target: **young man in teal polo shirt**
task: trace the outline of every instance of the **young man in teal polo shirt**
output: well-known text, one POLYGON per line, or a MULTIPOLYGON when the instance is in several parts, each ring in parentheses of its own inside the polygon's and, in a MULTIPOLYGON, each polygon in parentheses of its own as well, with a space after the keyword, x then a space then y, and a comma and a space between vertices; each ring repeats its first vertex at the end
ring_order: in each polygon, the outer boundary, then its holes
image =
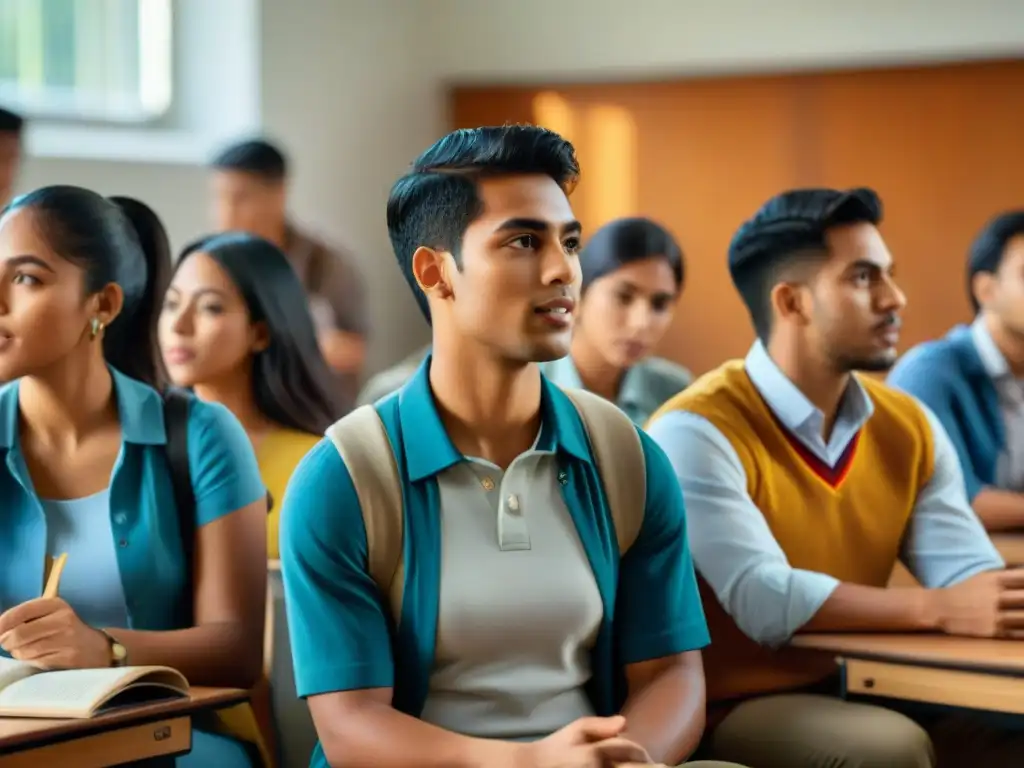
POLYGON ((318 444, 297 469, 282 504, 281 553, 298 694, 307 699, 321 741, 312 759, 315 766, 555 768, 677 762, 694 751, 703 731, 705 698, 700 650, 709 641, 687 543, 682 495, 664 453, 637 429, 645 467, 633 484, 646 498, 636 540, 621 558, 609 505, 586 427, 569 397, 542 377, 536 363, 567 355, 580 283, 580 230, 567 197, 579 174, 573 146, 551 131, 523 125, 455 131, 427 150, 392 189, 386 218, 398 262, 432 328, 432 353, 402 389, 374 405, 392 448, 402 502, 403 564, 396 576, 402 599, 384 598, 372 574, 376 553, 356 489, 362 484, 330 439, 318 444))

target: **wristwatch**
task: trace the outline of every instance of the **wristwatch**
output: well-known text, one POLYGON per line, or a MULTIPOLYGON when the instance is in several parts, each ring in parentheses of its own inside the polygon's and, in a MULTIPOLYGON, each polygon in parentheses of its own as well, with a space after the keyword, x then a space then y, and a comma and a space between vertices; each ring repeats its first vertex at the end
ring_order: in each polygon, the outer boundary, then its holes
POLYGON ((123 667, 127 665, 127 650, 123 645, 107 632, 101 628, 97 630, 104 635, 108 642, 110 647, 110 667, 123 667))

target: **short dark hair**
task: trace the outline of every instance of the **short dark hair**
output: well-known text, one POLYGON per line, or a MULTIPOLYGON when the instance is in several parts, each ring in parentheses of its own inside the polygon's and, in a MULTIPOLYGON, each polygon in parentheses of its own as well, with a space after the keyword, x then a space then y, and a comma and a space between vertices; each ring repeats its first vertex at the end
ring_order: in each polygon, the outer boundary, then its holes
POLYGON ((729 266, 731 277, 747 308, 758 337, 766 342, 770 334, 772 317, 771 292, 793 265, 809 258, 821 258, 827 254, 826 232, 834 227, 860 223, 879 224, 883 216, 882 202, 876 192, 867 188, 858 188, 845 191, 823 188, 790 190, 772 198, 738 229, 729 246, 729 266))
POLYGON ((12 133, 18 135, 22 133, 25 123, 24 118, 16 113, 0 107, 0 133, 12 133))
POLYGON ((663 257, 673 271, 677 289, 682 287, 684 280, 684 256, 679 244, 668 230, 653 220, 641 217, 615 219, 602 227, 589 239, 580 256, 584 291, 595 281, 630 263, 653 257, 663 257))
POLYGON ((265 139, 253 139, 233 144, 223 150, 212 159, 210 166, 217 170, 235 171, 251 174, 269 182, 281 182, 288 176, 288 161, 283 151, 265 139))
POLYGON ((973 280, 977 273, 996 273, 1000 267, 1006 247, 1011 239, 1024 234, 1024 210, 1012 210, 1000 214, 989 221, 975 239, 970 248, 968 256, 966 275, 968 297, 975 313, 979 312, 981 308, 974 295, 973 280))
POLYGON ((392 246, 401 269, 426 319, 430 322, 430 312, 426 297, 419 289, 412 271, 412 257, 418 247, 425 246, 448 251, 458 258, 462 238, 467 228, 482 211, 476 184, 480 178, 516 175, 548 175, 569 195, 579 178, 579 166, 573 145, 549 129, 528 125, 508 125, 456 130, 436 142, 414 161, 410 170, 392 186, 387 205, 387 223, 392 246))
POLYGON ((124 294, 123 308, 103 335, 103 348, 106 361, 128 376, 159 388, 163 383, 156 327, 169 272, 170 249, 166 232, 157 214, 143 202, 125 197, 106 198, 96 192, 72 186, 52 186, 41 188, 15 199, 1 214, 29 208, 38 219, 41 233, 56 253, 85 270, 85 290, 92 294, 110 283, 118 283, 124 294))
POLYGON ((321 353, 304 289, 286 255, 275 245, 257 236, 245 233, 231 232, 198 239, 184 248, 174 267, 175 273, 191 254, 205 253, 226 272, 245 302, 251 321, 266 323, 269 340, 269 347, 254 356, 252 363, 252 385, 255 404, 263 415, 280 425, 318 436, 345 413, 336 381, 321 353))

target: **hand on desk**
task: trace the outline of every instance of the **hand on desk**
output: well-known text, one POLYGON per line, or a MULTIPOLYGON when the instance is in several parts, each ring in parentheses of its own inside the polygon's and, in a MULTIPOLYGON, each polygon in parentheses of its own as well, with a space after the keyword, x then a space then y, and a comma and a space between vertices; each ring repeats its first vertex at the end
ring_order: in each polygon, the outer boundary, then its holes
POLYGON ((31 663, 44 669, 63 669, 108 667, 111 663, 110 643, 103 634, 83 623, 67 603, 59 598, 40 598, 17 605, 0 615, 0 646, 15 659, 31 663))
POLYGON ((1024 569, 1016 568, 1007 570, 981 573, 959 584, 930 592, 939 627, 945 633, 956 636, 1024 639, 1024 569))

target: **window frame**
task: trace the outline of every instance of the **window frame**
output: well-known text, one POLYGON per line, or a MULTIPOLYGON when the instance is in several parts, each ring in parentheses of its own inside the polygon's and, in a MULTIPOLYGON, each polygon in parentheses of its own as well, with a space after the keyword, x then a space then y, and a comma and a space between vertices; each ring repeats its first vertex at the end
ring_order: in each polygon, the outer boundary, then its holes
MULTIPOLYGON (((160 105, 153 109, 145 109, 145 97, 141 83, 134 96, 134 105, 118 109, 108 103, 116 97, 106 91, 99 91, 91 101, 84 99, 81 93, 76 95, 77 86, 42 85, 37 95, 26 97, 24 87, 13 80, 0 78, 0 104, 24 116, 30 121, 45 121, 50 123, 129 128, 158 125, 174 111, 178 94, 177 62, 181 49, 178 43, 178 17, 175 0, 133 0, 139 8, 140 17, 145 15, 142 6, 150 4, 150 38, 144 43, 141 30, 135 40, 140 50, 138 61, 140 79, 147 76, 142 70, 150 68, 150 76, 163 81, 155 84, 160 105), (157 57, 146 64, 144 50, 157 57), (153 52, 157 45, 161 50, 153 52)), ((147 23, 141 20, 136 25, 147 23)))

